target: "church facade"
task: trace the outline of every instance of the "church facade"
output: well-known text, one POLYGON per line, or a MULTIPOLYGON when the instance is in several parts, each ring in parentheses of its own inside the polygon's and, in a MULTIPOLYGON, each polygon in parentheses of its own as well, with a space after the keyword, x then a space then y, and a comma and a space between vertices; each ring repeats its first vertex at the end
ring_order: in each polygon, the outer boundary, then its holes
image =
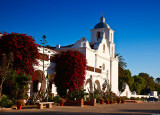
POLYGON ((94 29, 91 29, 91 39, 90 43, 85 37, 83 37, 74 44, 66 46, 62 46, 58 45, 56 47, 48 48, 44 48, 40 46, 38 48, 40 56, 40 59, 38 59, 39 65, 34 66, 35 70, 35 74, 34 79, 30 85, 30 89, 27 93, 31 96, 35 94, 36 94, 40 89, 42 85, 42 89, 47 89, 48 86, 51 86, 51 93, 55 95, 57 94, 56 89, 56 87, 53 80, 55 75, 56 75, 55 70, 55 64, 52 60, 53 56, 60 51, 75 50, 80 52, 84 54, 86 58, 87 62, 86 72, 85 77, 85 82, 83 86, 87 93, 88 92, 92 92, 96 89, 99 89, 105 91, 109 90, 109 89, 118 95, 119 95, 118 84, 118 57, 115 57, 115 51, 114 36, 114 32, 105 21, 105 18, 102 16, 99 23, 94 26, 94 29), (43 61, 44 58, 44 63, 43 61))
POLYGON ((91 29, 91 42, 90 42, 84 37, 83 37, 74 44, 66 46, 62 46, 58 45, 53 49, 57 51, 75 50, 79 51, 85 55, 86 57, 87 62, 86 73, 85 77, 86 77, 85 81, 84 88, 88 92, 92 92, 96 89, 100 89, 105 91, 111 89, 114 93, 119 94, 118 85, 118 57, 115 57, 115 51, 114 36, 114 32, 105 21, 105 19, 103 16, 100 18, 100 22, 94 26, 94 29, 91 29))

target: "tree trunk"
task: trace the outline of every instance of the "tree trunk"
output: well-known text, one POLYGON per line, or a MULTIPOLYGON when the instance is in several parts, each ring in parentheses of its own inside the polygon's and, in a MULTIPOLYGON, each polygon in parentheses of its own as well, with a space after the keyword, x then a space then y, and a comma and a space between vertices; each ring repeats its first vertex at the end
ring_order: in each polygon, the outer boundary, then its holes
POLYGON ((2 95, 2 83, 0 86, 0 99, 2 95))

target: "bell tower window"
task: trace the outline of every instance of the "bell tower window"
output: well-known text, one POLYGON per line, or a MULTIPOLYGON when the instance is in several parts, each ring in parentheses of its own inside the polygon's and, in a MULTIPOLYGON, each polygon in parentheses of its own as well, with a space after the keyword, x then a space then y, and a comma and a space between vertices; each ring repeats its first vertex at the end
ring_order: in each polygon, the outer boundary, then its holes
POLYGON ((97 32, 97 42, 100 37, 100 32, 97 32))
POLYGON ((86 43, 83 43, 83 47, 86 47, 86 43))

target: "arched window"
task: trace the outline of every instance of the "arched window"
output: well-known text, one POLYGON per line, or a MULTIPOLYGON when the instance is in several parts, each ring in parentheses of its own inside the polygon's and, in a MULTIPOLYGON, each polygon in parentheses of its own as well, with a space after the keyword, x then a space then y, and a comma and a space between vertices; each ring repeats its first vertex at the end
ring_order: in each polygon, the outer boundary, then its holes
POLYGON ((100 37, 100 32, 97 32, 97 42, 100 37))
POLYGON ((105 53, 105 44, 103 44, 103 50, 105 53))

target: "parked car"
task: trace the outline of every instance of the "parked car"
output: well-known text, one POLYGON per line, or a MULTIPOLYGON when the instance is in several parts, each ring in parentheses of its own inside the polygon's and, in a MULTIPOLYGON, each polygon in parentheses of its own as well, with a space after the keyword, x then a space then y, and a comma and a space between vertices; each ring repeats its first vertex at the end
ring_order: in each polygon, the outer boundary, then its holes
POLYGON ((158 100, 158 99, 154 97, 151 97, 147 98, 147 101, 153 101, 157 102, 158 100))

